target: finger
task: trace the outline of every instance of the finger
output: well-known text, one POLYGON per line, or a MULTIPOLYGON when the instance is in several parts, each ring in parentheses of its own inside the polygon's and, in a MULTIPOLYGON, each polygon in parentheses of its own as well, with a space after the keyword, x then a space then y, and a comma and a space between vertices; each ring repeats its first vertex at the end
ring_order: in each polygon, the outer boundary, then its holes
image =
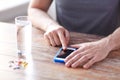
POLYGON ((67 44, 65 36, 63 32, 58 32, 58 35, 60 39, 60 41, 64 50, 67 48, 67 44))
POLYGON ((73 63, 71 67, 75 68, 79 66, 83 66, 83 64, 85 64, 88 60, 92 58, 92 56, 90 55, 85 55, 83 56, 74 63, 73 63))
POLYGON ((73 47, 78 48, 81 47, 85 47, 83 48, 87 49, 91 47, 91 44, 86 43, 83 43, 79 44, 75 44, 70 46, 73 47))
POLYGON ((57 34, 53 32, 52 35, 53 37, 54 35, 53 39, 54 37, 54 41, 57 46, 59 46, 61 44, 59 38, 57 34))
POLYGON ((85 48, 87 47, 82 46, 80 47, 78 48, 80 49, 78 49, 70 54, 70 55, 66 57, 65 62, 69 61, 72 57, 78 54, 80 54, 85 55, 89 49, 85 48))
POLYGON ((69 44, 70 39, 70 35, 68 31, 66 30, 65 29, 65 33, 67 44, 69 44))
POLYGON ((78 54, 79 54, 79 50, 75 50, 77 51, 73 51, 70 55, 65 58, 65 62, 67 63, 71 58, 78 54))
POLYGON ((45 34, 44 33, 44 38, 48 45, 50 45, 50 41, 47 35, 45 34))
POLYGON ((80 44, 73 44, 75 45, 70 45, 70 47, 79 48, 80 46, 80 44))
POLYGON ((83 66, 83 68, 87 69, 92 66, 96 61, 97 63, 97 60, 94 56, 90 61, 83 66))
POLYGON ((54 39, 51 33, 49 33, 48 37, 50 41, 50 43, 52 46, 56 46, 55 41, 54 43, 54 39))
POLYGON ((82 54, 78 53, 80 54, 77 54, 70 59, 66 62, 65 66, 69 67, 75 62, 82 57, 82 54))

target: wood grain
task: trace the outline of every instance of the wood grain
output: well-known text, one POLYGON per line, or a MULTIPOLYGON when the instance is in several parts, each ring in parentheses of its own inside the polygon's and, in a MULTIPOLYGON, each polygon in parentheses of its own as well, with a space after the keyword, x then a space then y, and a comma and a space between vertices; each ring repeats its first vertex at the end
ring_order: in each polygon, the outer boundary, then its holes
MULTIPOLYGON (((48 46, 46 42, 43 37, 43 34, 44 32, 38 29, 34 28, 31 30, 33 30, 32 41, 32 53, 27 56, 29 60, 29 64, 27 68, 24 70, 13 70, 8 67, 8 64, 9 60, 15 59, 17 54, 16 53, 16 29, 15 25, 11 24, 4 23, 0 23, 0 35, 5 36, 2 38, 0 38, 0 64, 1 62, 0 69, 0 80, 120 80, 120 50, 115 51, 110 53, 110 54, 105 60, 98 63, 94 65, 94 66, 87 70, 80 68, 81 67, 74 69, 65 67, 64 64, 55 63, 53 62, 53 58, 59 48, 60 47, 54 47, 48 46), (9 35, 9 39, 8 37, 9 35), (2 31, 3 30, 5 31, 2 31)), ((83 42, 94 41, 101 39, 102 37, 94 35, 85 34, 79 33, 71 32, 71 39, 70 44, 83 43, 83 42)))

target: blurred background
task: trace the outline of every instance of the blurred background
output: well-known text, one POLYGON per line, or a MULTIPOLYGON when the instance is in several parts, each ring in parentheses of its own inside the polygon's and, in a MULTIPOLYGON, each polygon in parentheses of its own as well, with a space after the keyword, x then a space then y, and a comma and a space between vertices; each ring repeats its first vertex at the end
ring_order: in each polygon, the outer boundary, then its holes
MULTIPOLYGON (((5 22, 14 23, 14 18, 18 16, 23 16, 27 15, 27 11, 30 0, 0 0, 0 22, 5 22)), ((48 12, 49 15, 54 19, 56 19, 55 7, 55 3, 54 5, 55 1, 54 0, 48 12)))

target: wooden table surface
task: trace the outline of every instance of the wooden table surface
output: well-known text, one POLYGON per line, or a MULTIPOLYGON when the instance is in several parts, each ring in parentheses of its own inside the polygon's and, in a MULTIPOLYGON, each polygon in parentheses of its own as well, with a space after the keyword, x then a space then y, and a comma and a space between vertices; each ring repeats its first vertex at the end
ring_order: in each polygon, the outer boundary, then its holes
MULTIPOLYGON (((17 58, 16 49, 17 51, 16 42, 16 28, 14 24, 2 23, 1 21, 0 26, 0 80, 120 80, 120 50, 115 51, 111 53, 110 54, 105 60, 94 65, 94 66, 87 70, 80 68, 78 68, 74 69, 65 67, 64 64, 60 64, 56 63, 53 62, 53 58, 59 48, 58 47, 54 47, 48 46, 43 38, 43 33, 42 31, 35 28, 31 29, 33 30, 32 41, 32 52, 29 56, 29 61, 28 65, 26 69, 18 70, 14 70, 8 67, 9 66, 8 62, 13 59, 17 58)), ((70 44, 79 43, 85 42, 98 40, 102 38, 94 35, 83 34, 71 32, 71 39, 70 44)))

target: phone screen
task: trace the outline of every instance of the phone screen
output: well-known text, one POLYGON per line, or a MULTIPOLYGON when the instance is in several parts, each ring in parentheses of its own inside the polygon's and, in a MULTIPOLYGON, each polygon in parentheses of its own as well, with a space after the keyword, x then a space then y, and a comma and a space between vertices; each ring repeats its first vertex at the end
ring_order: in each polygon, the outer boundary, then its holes
POLYGON ((61 51, 58 56, 57 54, 58 59, 59 58, 65 58, 75 50, 66 49, 68 50, 61 50, 61 51))

